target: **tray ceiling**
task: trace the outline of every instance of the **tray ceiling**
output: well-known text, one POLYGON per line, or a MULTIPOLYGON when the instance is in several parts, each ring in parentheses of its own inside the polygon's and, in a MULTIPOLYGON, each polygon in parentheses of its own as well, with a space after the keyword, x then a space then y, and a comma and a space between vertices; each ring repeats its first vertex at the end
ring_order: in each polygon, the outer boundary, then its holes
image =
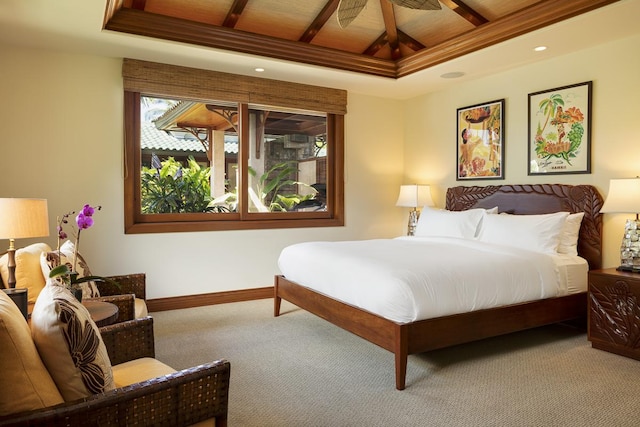
POLYGON ((391 78, 399 78, 543 27, 618 1, 614 0, 576 0, 560 2, 556 0, 440 0, 441 10, 416 10, 394 5, 387 0, 369 0, 363 10, 345 29, 338 24, 337 13, 340 0, 107 0, 104 29, 225 50, 391 78))

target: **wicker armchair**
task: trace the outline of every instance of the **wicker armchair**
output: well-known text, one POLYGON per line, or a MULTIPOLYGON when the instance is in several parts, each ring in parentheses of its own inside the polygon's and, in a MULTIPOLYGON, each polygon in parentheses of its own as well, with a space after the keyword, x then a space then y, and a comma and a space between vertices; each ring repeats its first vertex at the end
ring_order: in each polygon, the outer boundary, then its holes
MULTIPOLYGON (((156 425, 179 426, 191 425, 206 420, 214 419, 216 426, 227 426, 230 363, 224 360, 216 361, 99 394, 73 402, 68 402, 47 408, 15 414, 0 418, 0 426, 71 426, 80 425, 123 426, 129 425, 146 426, 156 425)), ((112 364, 116 365, 127 361, 147 357, 153 358, 155 353, 154 346, 153 318, 147 317, 99 328, 112 364)))
POLYGON ((105 277, 111 281, 97 281, 96 284, 101 296, 91 299, 113 303, 119 307, 117 323, 135 319, 137 317, 143 317, 147 315, 146 304, 146 276, 143 272, 134 274, 111 276, 105 277), (142 312, 142 316, 139 315, 135 312, 142 312), (142 304, 143 308, 139 309, 142 304))

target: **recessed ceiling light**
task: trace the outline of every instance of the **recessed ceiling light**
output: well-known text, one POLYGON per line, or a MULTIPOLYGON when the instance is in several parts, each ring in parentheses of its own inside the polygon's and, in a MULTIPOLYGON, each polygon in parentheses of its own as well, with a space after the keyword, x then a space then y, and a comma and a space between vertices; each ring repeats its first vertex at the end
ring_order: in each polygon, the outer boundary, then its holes
POLYGON ((255 68, 255 71, 260 73, 265 71, 265 69, 260 67, 256 67, 258 68, 255 68))
POLYGON ((539 52, 546 50, 548 48, 545 46, 539 46, 534 48, 534 51, 539 52))
POLYGON ((440 75, 441 79, 442 78, 448 79, 457 78, 464 76, 466 74, 463 72, 451 72, 440 75))

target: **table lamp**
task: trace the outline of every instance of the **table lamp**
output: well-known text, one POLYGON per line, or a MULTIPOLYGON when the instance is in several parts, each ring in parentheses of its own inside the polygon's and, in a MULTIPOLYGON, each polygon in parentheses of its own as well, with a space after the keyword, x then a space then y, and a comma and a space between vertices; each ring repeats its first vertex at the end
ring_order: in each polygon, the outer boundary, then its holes
POLYGON ((638 215, 640 212, 640 178, 619 179, 611 179, 607 196, 605 201, 600 211, 602 213, 635 213, 635 219, 627 219, 620 250, 621 258, 621 265, 616 269, 624 271, 631 271, 640 272, 640 222, 638 215))
POLYGON ((27 318, 27 289, 16 289, 16 280, 15 239, 42 237, 49 235, 47 199, 7 198, 0 198, 0 239, 9 239, 8 258, 8 280, 5 285, 9 288, 4 290, 20 309, 23 315, 27 318))
POLYGON ((414 235, 419 215, 418 207, 429 206, 434 206, 430 190, 430 186, 413 184, 414 185, 401 185, 399 196, 396 203, 396 206, 412 208, 409 214, 408 227, 407 235, 412 236, 414 235))

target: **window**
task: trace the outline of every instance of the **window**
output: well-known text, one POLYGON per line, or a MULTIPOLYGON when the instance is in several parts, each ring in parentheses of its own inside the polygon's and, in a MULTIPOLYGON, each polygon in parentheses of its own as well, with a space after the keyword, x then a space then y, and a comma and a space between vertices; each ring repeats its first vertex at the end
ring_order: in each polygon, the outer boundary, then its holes
POLYGON ((123 67, 125 94, 125 233, 335 226, 344 225, 343 180, 343 142, 346 95, 343 91, 130 60, 125 60, 123 67))

